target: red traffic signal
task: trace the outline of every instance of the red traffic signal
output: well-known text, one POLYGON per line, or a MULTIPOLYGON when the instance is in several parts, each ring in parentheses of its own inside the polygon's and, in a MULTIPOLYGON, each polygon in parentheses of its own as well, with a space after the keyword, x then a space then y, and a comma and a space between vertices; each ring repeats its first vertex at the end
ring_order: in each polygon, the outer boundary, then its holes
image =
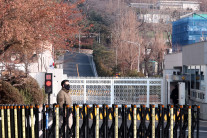
POLYGON ((52 82, 50 81, 46 81, 46 86, 51 86, 52 84, 52 82))
POLYGON ((52 92, 52 73, 46 73, 45 76, 45 93, 47 94, 51 94, 52 92))

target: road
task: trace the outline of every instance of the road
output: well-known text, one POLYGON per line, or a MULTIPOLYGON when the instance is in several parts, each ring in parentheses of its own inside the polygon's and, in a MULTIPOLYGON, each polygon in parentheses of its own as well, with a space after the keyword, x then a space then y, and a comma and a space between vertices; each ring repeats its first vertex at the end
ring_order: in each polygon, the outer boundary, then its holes
POLYGON ((79 53, 74 53, 66 52, 64 56, 63 71, 64 74, 67 74, 68 78, 69 76, 72 77, 79 77, 77 76, 84 77, 93 77, 95 76, 93 71, 92 66, 90 61, 92 60, 91 57, 85 54, 79 53))
POLYGON ((200 120, 200 138, 206 138, 207 136, 207 121, 200 120))

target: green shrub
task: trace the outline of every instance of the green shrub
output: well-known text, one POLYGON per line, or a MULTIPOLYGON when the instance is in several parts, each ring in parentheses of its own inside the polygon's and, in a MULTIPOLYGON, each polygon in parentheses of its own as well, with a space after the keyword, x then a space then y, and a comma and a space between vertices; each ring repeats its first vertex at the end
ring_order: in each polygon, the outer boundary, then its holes
POLYGON ((145 77, 143 73, 141 72, 137 72, 137 70, 130 70, 126 72, 128 73, 124 74, 128 77, 145 77))
POLYGON ((1 81, 0 79, 0 104, 24 104, 23 96, 20 94, 19 90, 14 87, 9 83, 5 81, 1 81))
POLYGON ((36 80, 33 78, 29 76, 28 77, 24 79, 24 83, 22 85, 18 86, 18 88, 20 92, 24 97, 24 102, 27 104, 42 104, 44 102, 45 96, 44 92, 39 86, 36 80))

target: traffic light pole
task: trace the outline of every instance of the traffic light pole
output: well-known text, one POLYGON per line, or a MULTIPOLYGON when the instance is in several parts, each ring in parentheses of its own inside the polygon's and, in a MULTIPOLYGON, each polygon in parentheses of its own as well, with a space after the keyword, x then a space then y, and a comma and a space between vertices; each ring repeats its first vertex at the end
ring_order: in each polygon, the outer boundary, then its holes
POLYGON ((50 107, 50 93, 48 93, 48 104, 50 107))

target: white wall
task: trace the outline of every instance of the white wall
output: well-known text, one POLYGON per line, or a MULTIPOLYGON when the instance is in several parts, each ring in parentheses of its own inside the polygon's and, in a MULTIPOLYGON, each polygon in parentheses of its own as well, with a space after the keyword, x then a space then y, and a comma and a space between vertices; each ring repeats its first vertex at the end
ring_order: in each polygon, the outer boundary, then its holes
POLYGON ((45 84, 45 72, 40 72, 36 73, 29 73, 29 75, 33 77, 38 83, 41 89, 42 88, 43 88, 45 84))
POLYGON ((206 45, 207 47, 207 42, 199 42, 201 43, 197 43, 190 45, 184 46, 182 47, 183 59, 183 65, 203 65, 207 64, 207 50, 206 45))
MULTIPOLYGON (((61 84, 62 80, 63 80, 67 79, 67 75, 63 74, 63 69, 49 69, 47 73, 53 73, 53 92, 50 97, 50 103, 52 104, 56 103, 56 97, 58 93, 61 89, 61 84)), ((29 75, 33 77, 35 79, 36 79, 41 89, 42 88, 43 88, 45 84, 45 73, 47 72, 38 72, 34 73, 29 73, 29 75)))
POLYGON ((164 62, 165 69, 173 69, 175 67, 182 67, 182 53, 175 53, 171 54, 165 55, 164 62))
POLYGON ((161 19, 162 20, 164 21, 162 22, 167 22, 171 20, 170 16, 165 14, 142 14, 138 15, 138 17, 140 20, 144 19, 144 22, 149 23, 159 23, 161 19))
POLYGON ((187 4, 189 3, 184 3, 183 5, 183 9, 192 9, 194 11, 199 11, 200 9, 200 4, 189 4, 191 3, 187 4))
POLYGON ((58 93, 61 89, 62 88, 61 85, 62 80, 63 80, 67 79, 67 75, 64 75, 63 73, 63 69, 50 69, 46 72, 49 73, 53 73, 53 93, 51 95, 51 99, 50 97, 51 104, 56 103, 56 98, 58 93))

